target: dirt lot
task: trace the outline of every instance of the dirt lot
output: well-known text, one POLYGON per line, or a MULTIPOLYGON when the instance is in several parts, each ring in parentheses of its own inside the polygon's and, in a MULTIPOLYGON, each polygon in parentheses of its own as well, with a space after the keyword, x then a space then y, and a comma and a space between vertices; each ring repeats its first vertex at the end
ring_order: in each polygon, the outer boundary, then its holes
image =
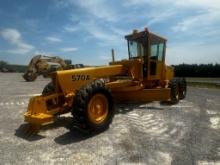
POLYGON ((220 90, 216 89, 210 89, 188 88, 187 98, 176 105, 170 106, 166 105, 162 105, 158 102, 153 102, 146 104, 121 104, 116 106, 117 112, 109 129, 102 133, 95 135, 83 135, 76 131, 70 131, 69 129, 71 122, 71 116, 66 116, 59 119, 55 124, 42 129, 38 136, 26 137, 23 133, 23 129, 26 125, 23 121, 23 113, 26 111, 29 98, 32 96, 40 93, 49 80, 41 78, 34 82, 24 82, 20 74, 13 73, 9 74, 0 73, 0 135, 0 164, 84 164, 139 164, 162 165, 174 164, 191 165, 197 164, 200 165, 215 165, 220 164, 220 90))

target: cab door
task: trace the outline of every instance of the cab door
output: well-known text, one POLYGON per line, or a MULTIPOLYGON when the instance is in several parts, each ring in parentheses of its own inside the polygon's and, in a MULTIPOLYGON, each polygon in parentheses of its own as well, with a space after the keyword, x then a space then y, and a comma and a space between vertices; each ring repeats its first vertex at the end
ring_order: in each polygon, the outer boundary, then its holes
POLYGON ((150 49, 149 68, 148 77, 149 75, 149 80, 160 80, 162 77, 164 67, 165 45, 165 41, 160 41, 155 38, 151 40, 150 45, 150 49))

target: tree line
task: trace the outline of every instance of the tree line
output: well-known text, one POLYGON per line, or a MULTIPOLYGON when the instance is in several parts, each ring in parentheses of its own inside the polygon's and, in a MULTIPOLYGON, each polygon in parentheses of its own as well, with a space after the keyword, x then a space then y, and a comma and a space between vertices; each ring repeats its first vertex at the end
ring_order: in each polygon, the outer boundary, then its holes
POLYGON ((198 64, 180 64, 178 65, 173 65, 173 66, 175 69, 175 76, 178 77, 220 77, 220 64, 198 64))
MULTIPOLYGON (((177 65, 172 65, 175 69, 175 76, 178 77, 220 77, 220 64, 184 64, 181 64, 177 65)), ((0 61, 0 71, 5 72, 25 72, 27 68, 27 66, 23 65, 18 65, 8 64, 8 63, 4 61, 0 61)))
POLYGON ((5 61, 0 61, 0 72, 25 72, 27 68, 27 66, 23 65, 19 65, 9 64, 5 61))

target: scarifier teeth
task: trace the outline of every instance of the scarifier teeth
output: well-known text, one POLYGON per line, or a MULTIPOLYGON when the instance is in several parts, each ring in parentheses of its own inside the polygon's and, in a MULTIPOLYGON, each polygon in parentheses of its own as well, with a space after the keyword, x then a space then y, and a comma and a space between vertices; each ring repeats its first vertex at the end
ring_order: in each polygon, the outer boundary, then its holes
POLYGON ((40 127, 41 126, 37 125, 30 124, 27 129, 25 133, 27 137, 29 137, 35 135, 39 132, 40 128, 40 127))

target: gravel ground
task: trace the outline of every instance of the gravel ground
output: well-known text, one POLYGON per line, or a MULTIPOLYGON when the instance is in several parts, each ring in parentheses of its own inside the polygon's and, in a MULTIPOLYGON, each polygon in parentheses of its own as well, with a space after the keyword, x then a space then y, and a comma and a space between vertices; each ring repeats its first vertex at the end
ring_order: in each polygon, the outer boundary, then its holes
POLYGON ((23 132, 26 125, 23 121, 23 113, 26 111, 29 98, 34 95, 41 93, 44 86, 48 83, 48 79, 39 78, 34 82, 26 82, 22 79, 21 74, 13 73, 8 74, 4 73, 0 73, 0 136, 0 164, 84 164, 138 164, 161 165, 177 164, 184 165, 215 165, 220 164, 220 90, 216 89, 210 89, 188 88, 187 98, 176 105, 171 106, 167 105, 163 105, 158 102, 153 102, 146 104, 124 104, 116 105, 117 112, 109 129, 102 133, 94 135, 83 135, 76 131, 71 131, 68 129, 71 122, 71 115, 66 115, 57 120, 55 124, 43 128, 38 135, 27 137, 23 132))

